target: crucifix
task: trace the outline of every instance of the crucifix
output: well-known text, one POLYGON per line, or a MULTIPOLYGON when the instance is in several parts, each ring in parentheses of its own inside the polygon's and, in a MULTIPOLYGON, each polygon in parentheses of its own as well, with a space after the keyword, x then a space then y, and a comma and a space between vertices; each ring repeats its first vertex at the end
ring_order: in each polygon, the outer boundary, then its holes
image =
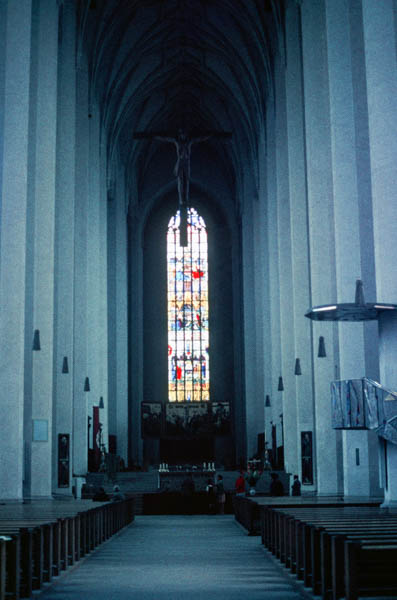
POLYGON ((187 212, 189 197, 190 171, 191 148, 193 144, 205 141, 211 137, 220 138, 227 138, 231 137, 231 133, 227 132, 220 132, 208 131, 199 136, 188 136, 184 130, 180 128, 175 136, 167 132, 138 132, 134 133, 134 139, 152 139, 163 142, 173 143, 176 147, 177 159, 174 169, 174 174, 177 179, 178 192, 180 216, 180 245, 185 248, 188 244, 187 239, 187 212))

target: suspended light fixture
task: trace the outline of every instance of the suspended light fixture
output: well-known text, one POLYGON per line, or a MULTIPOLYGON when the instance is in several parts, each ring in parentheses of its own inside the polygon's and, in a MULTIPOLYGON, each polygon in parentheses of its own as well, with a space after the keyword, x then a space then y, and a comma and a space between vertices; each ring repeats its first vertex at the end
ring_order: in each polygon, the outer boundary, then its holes
POLYGON ((295 367, 294 374, 296 375, 300 375, 303 373, 301 372, 300 359, 298 358, 297 357, 295 363, 295 367))
POLYGON ((41 350, 40 339, 40 333, 38 329, 37 328, 34 332, 32 350, 35 351, 39 351, 41 350))
POLYGON ((356 280, 355 303, 350 303, 332 304, 313 307, 305 314, 306 317, 317 321, 362 321, 378 319, 382 312, 393 310, 397 310, 397 305, 393 304, 375 303, 365 303, 364 299, 363 286, 362 280, 356 280))
POLYGON ((104 408, 104 401, 102 395, 100 398, 99 404, 99 408, 102 409, 104 408))
POLYGON ((69 373, 68 360, 67 356, 64 356, 63 359, 62 369, 62 373, 66 373, 65 374, 69 373))
POLYGON ((265 402, 265 407, 269 407, 271 406, 270 397, 269 395, 266 395, 265 402))
POLYGON ((284 391, 283 379, 282 376, 279 376, 278 387, 278 391, 284 391))
POLYGON ((85 379, 84 388, 84 392, 89 392, 90 390, 90 384, 88 375, 85 379))
POLYGON ((323 336, 320 336, 319 339, 318 353, 318 357, 326 357, 325 343, 324 338, 323 336))

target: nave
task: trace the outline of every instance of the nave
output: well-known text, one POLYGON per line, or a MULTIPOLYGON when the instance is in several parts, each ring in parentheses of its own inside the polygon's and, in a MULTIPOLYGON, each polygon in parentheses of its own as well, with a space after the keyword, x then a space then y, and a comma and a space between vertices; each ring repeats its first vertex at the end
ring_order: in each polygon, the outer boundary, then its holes
POLYGON ((249 536, 236 524, 232 515, 168 516, 137 516, 133 524, 125 528, 84 560, 74 569, 69 571, 40 596, 43 600, 121 600, 134 598, 134 600, 202 600, 239 600, 243 598, 250 600, 298 600, 309 596, 296 588, 293 582, 263 549, 258 538, 249 536))

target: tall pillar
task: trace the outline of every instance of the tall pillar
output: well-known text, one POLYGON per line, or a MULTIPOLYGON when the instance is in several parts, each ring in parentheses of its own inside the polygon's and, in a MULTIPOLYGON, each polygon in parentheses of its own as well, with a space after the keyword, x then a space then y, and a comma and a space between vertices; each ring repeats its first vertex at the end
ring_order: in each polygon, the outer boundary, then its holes
MULTIPOLYGON (((303 2, 301 7, 302 23, 302 48, 304 85, 308 210, 310 255, 311 305, 328 304, 336 295, 334 240, 333 192, 332 171, 332 154, 330 130, 329 93, 327 62, 325 8, 325 0, 313 0, 309 2, 303 2)), ((342 482, 342 468, 338 462, 341 456, 340 435, 331 428, 330 382, 335 378, 335 366, 337 362, 337 330, 329 323, 313 322, 314 383, 315 403, 315 447, 317 474, 317 489, 319 495, 337 494, 341 492, 342 482), (326 357, 318 357, 319 336, 325 337, 326 357)))
MULTIPOLYGON (((102 282, 104 275, 102 269, 106 262, 106 248, 107 244, 106 231, 106 199, 103 195, 103 190, 106 185, 101 178, 101 166, 103 174, 106 178, 106 167, 102 160, 107 152, 101 152, 100 109, 94 102, 90 108, 89 131, 89 152, 88 161, 89 191, 88 195, 86 225, 87 255, 86 286, 87 308, 87 372, 90 378, 90 392, 88 396, 88 414, 92 414, 93 407, 99 405, 101 395, 107 402, 107 358, 105 359, 107 351, 107 336, 106 313, 103 309, 103 303, 106 307, 106 292, 102 287, 102 282), (102 223, 104 227, 102 232, 102 223)), ((100 422, 102 426, 102 444, 108 449, 107 407, 100 410, 100 422)))
POLYGON ((100 342, 99 301, 98 285, 99 279, 99 254, 98 250, 99 240, 99 154, 98 150, 99 138, 99 115, 96 105, 90 105, 89 132, 89 146, 88 169, 89 180, 87 211, 87 228, 86 232, 87 250, 86 288, 87 302, 87 372, 90 378, 91 391, 88 396, 88 414, 92 414, 93 407, 98 405, 101 391, 100 386, 100 373, 99 346, 100 342))
MULTIPOLYGON (((1 51, 4 57, 4 106, 2 150, 3 159, 1 179, 0 230, 0 338, 2 342, 0 348, 0 387, 2 395, 0 406, 0 442, 2 449, 0 465, 0 498, 22 500, 24 469, 24 449, 23 434, 24 412, 25 298, 26 226, 28 183, 28 134, 31 45, 31 21, 32 5, 31 0, 22 0, 18 2, 6 2, 5 19, 5 38, 2 43, 1 51)), ((27 337, 33 339, 33 330, 27 337)))
POLYGON ((140 412, 143 399, 143 294, 143 253, 141 227, 138 217, 134 214, 135 208, 130 207, 128 218, 128 248, 129 306, 129 380, 129 404, 130 408, 129 421, 131 434, 130 441, 129 457, 137 464, 142 464, 143 454, 143 444, 141 438, 141 429, 140 412))
POLYGON ((294 364, 295 345, 294 332, 293 291, 291 219, 289 176, 288 126, 284 53, 280 53, 275 62, 275 100, 277 108, 276 113, 276 157, 277 179, 277 221, 279 268, 281 347, 281 367, 279 375, 283 377, 282 408, 276 419, 281 429, 281 442, 284 454, 284 467, 287 472, 296 473, 298 466, 296 447, 297 415, 295 395, 294 364))
MULTIPOLYGON (((365 269, 361 256, 360 233, 360 219, 363 218, 358 190, 356 152, 356 133, 361 125, 360 120, 356 121, 352 66, 351 35, 357 32, 350 31, 349 14, 349 2, 345 0, 326 0, 327 32, 327 46, 330 104, 330 125, 331 131, 336 263, 337 302, 349 302, 354 300, 354 284, 357 277, 362 278, 362 264, 365 269)), ((344 491, 345 495, 369 495, 377 488, 378 480, 376 471, 370 468, 369 442, 375 438, 374 434, 363 431, 344 431, 342 435, 343 439, 344 491), (371 474, 374 480, 371 485, 371 474)), ((364 337, 365 323, 340 323, 338 329, 340 368, 339 379, 359 379, 366 375, 364 337)))
MULTIPOLYGON (((267 235, 268 245, 267 249, 268 257, 268 280, 270 315, 270 339, 269 358, 271 375, 266 387, 266 394, 270 395, 271 408, 266 411, 267 422, 266 427, 266 437, 269 443, 269 448, 272 448, 272 434, 275 430, 276 438, 276 445, 279 446, 281 442, 281 423, 279 417, 282 411, 282 401, 281 392, 277 391, 278 383, 278 378, 281 374, 282 363, 281 358, 280 302, 279 267, 278 229, 275 225, 278 221, 277 208, 276 148, 275 107, 270 97, 267 107, 267 146, 266 150, 267 160, 267 211, 267 235)), ((277 457, 273 456, 273 461, 277 457)))
POLYGON ((253 233, 253 205, 252 190, 246 189, 244 193, 244 211, 241 222, 242 232, 242 263, 244 322, 244 374, 246 417, 247 453, 249 458, 257 452, 257 433, 261 431, 258 421, 256 375, 256 332, 254 295, 255 285, 254 258, 253 233))
MULTIPOLYGON (((292 293, 293 299, 294 350, 295 354, 289 367, 292 371, 295 366, 295 359, 299 359, 301 375, 295 375, 296 433, 294 444, 290 449, 296 456, 296 472, 303 483, 302 492, 313 491, 316 483, 309 473, 302 474, 301 438, 302 432, 314 432, 314 414, 312 370, 313 364, 311 322, 303 316, 311 304, 310 287, 310 276, 308 216, 306 173, 305 130, 303 87, 300 5, 296 0, 290 0, 286 13, 286 98, 290 210, 291 228, 292 293)), ((287 428, 286 435, 290 435, 287 428)))
POLYGON ((107 259, 108 255, 107 250, 107 236, 108 223, 107 219, 108 215, 107 206, 108 197, 107 182, 107 144, 106 133, 102 127, 98 132, 99 140, 98 138, 99 155, 98 159, 99 169, 98 219, 99 217, 98 243, 99 277, 98 285, 99 303, 99 356, 100 366, 99 381, 100 389, 98 403, 100 403, 100 398, 104 398, 104 409, 100 408, 100 420, 103 425, 103 442, 107 451, 109 451, 109 428, 108 421, 109 401, 107 393, 108 389, 108 354, 109 350, 107 310, 107 259))
POLYGON ((268 369, 267 350, 269 346, 268 325, 269 320, 268 313, 267 280, 266 254, 265 249, 266 241, 263 233, 266 228, 266 212, 265 163, 265 158, 263 154, 264 146, 263 142, 264 136, 263 132, 258 133, 261 145, 258 155, 260 178, 258 189, 258 195, 253 204, 254 249, 255 297, 256 347, 255 351, 256 363, 256 407, 258 418, 257 428, 258 433, 265 434, 265 381, 266 385, 271 371, 268 369))
POLYGON ((73 339, 74 369, 73 373, 74 381, 73 437, 74 469, 78 475, 84 475, 88 469, 88 448, 93 449, 92 439, 93 427, 93 414, 88 409, 88 401, 91 391, 84 391, 84 385, 87 376, 92 386, 92 375, 88 368, 87 361, 88 346, 87 341, 87 272, 89 265, 87 258, 87 223, 90 217, 88 213, 89 179, 89 111, 88 90, 89 86, 87 65, 80 59, 76 74, 76 106, 75 110, 76 130, 75 175, 76 182, 75 191, 75 203, 74 226, 75 230, 74 245, 74 301, 76 308, 74 312, 74 335, 73 339))
POLYGON ((116 435, 117 443, 117 454, 123 458, 126 465, 128 461, 128 325, 127 249, 127 222, 124 178, 120 169, 115 177, 114 184, 108 193, 108 221, 107 250, 108 254, 107 267, 108 328, 108 342, 110 350, 108 354, 108 388, 109 434, 116 435))
POLYGON ((54 256, 56 124, 58 25, 58 5, 54 2, 50 4, 44 0, 37 0, 36 6, 35 41, 35 76, 32 72, 31 126, 32 146, 32 202, 34 206, 32 218, 33 250, 33 328, 40 330, 41 350, 33 353, 33 365, 31 389, 32 397, 31 417, 35 425, 31 444, 30 463, 30 496, 35 497, 50 497, 52 492, 52 454, 53 450, 52 429, 53 395, 53 327, 54 305, 54 256))
POLYGON ((257 318, 258 326, 257 354, 258 368, 262 371, 261 392, 261 399, 262 405, 266 448, 269 448, 271 433, 270 424, 271 407, 266 407, 266 395, 270 398, 271 390, 271 343, 270 324, 271 320, 269 296, 269 265, 267 236, 263 234, 268 230, 268 213, 267 206, 268 200, 267 177, 266 142, 266 131, 264 127, 259 136, 259 184, 258 201, 255 205, 256 243, 255 257, 256 261, 256 270, 260 272, 255 303, 260 314, 257 318))
MULTIPOLYGON (((395 4, 392 0, 385 0, 375 3, 370 0, 363 0, 362 5, 366 74, 368 101, 368 115, 373 207, 377 301, 397 303, 397 279, 395 275, 395 267, 397 260, 397 250, 395 242, 397 234, 397 182, 395 166, 397 159, 397 111, 396 107, 397 83, 395 4)), ((379 345, 380 383, 393 390, 397 390, 397 320, 394 314, 385 314, 379 322, 379 345)), ((397 505, 397 446, 387 443, 387 458, 388 484, 385 490, 385 503, 397 505)))
POLYGON ((75 112, 76 98, 75 75, 75 42, 76 20, 73 0, 65 0, 60 6, 60 30, 58 62, 57 136, 56 173, 55 253, 54 354, 54 450, 53 487, 54 493, 71 495, 72 473, 78 473, 73 462, 74 433, 73 428, 73 401, 78 405, 81 399, 77 389, 73 388, 74 364, 73 342, 74 332, 74 255, 75 219, 75 112), (69 472, 61 469, 58 459, 58 439, 69 439, 69 472), (66 373, 64 368, 67 364, 68 368, 66 373))

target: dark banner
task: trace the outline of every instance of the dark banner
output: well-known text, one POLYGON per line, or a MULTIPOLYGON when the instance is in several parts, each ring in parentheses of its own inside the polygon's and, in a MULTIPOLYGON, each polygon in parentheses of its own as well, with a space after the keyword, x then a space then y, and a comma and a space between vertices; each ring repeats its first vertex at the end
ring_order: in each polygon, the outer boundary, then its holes
POLYGON ((58 434, 58 487, 61 488, 69 487, 70 475, 70 434, 58 434))
POLYGON ((302 430, 301 435, 301 450, 302 472, 302 485, 313 485, 313 459, 312 436, 312 432, 308 431, 304 432, 302 430))

